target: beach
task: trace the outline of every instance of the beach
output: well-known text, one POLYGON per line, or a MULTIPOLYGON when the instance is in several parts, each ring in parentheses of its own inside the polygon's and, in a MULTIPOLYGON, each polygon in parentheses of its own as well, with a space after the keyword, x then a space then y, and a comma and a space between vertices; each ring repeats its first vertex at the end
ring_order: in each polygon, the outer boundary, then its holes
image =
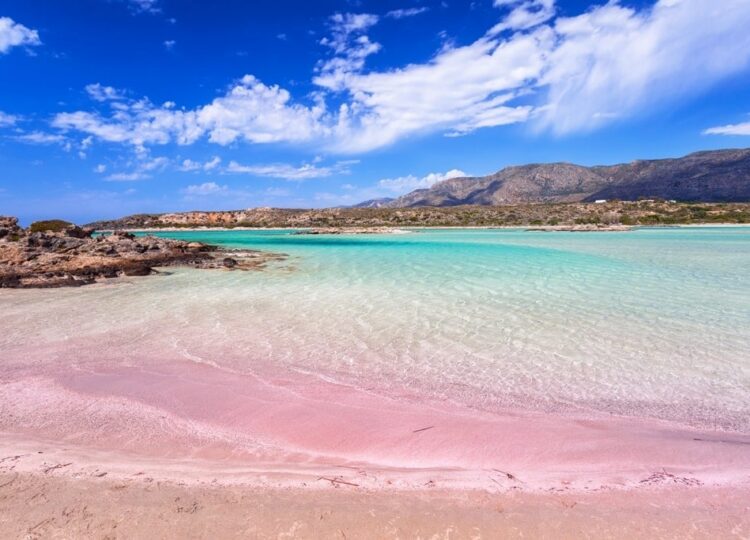
POLYGON ((172 267, 155 276, 119 278, 77 289, 2 291, 0 348, 4 363, 0 387, 0 502, 3 536, 49 537, 86 534, 121 537, 155 536, 370 537, 494 538, 499 537, 744 537, 749 533, 750 439, 748 384, 748 277, 742 270, 749 257, 746 227, 542 234, 520 230, 440 230, 401 235, 291 235, 284 231, 196 231, 159 233, 184 240, 288 254, 257 273, 172 267))

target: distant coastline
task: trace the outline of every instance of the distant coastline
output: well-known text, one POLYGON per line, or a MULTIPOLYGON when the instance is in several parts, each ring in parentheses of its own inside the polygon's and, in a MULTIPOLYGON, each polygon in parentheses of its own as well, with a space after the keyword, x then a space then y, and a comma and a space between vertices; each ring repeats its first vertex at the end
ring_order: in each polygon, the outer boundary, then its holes
POLYGON ((618 226, 657 226, 731 224, 750 223, 750 203, 699 203, 652 200, 638 201, 604 201, 596 203, 557 203, 486 206, 459 206, 392 208, 348 208, 302 209, 256 208, 241 210, 213 211, 198 211, 162 214, 141 214, 91 223, 86 226, 100 231, 119 230, 141 231, 218 230, 287 230, 342 228, 392 228, 403 229, 426 228, 507 228, 591 226, 597 227, 618 226))

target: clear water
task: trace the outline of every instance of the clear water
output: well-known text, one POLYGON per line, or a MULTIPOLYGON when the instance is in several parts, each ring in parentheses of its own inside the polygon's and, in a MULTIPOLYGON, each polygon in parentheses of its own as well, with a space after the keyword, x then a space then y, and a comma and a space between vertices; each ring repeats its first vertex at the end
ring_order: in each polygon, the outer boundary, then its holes
POLYGON ((271 367, 302 372, 380 392, 447 399, 482 409, 525 408, 564 411, 595 411, 658 418, 696 425, 750 431, 750 228, 642 229, 626 233, 545 233, 516 230, 430 230, 401 235, 353 236, 296 236, 284 231, 248 231, 162 232, 162 236, 287 253, 289 259, 262 272, 175 270, 163 277, 135 279, 131 283, 54 291, 20 291, 0 297, 6 331, 0 337, 0 349, 19 347, 32 335, 38 343, 68 341, 67 352, 91 346, 81 336, 103 340, 99 353, 124 362, 142 362, 153 350, 242 372, 271 367))

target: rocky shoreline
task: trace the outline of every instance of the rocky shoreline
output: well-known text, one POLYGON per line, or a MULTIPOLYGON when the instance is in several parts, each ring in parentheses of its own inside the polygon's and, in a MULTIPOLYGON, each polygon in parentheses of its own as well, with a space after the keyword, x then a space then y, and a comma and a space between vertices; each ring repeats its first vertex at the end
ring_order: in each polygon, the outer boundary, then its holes
POLYGON ((186 266, 205 269, 249 270, 261 268, 270 261, 283 259, 285 255, 248 250, 228 250, 196 242, 189 242, 148 236, 138 237, 128 232, 118 232, 108 235, 95 235, 93 230, 59 222, 50 222, 50 228, 45 230, 44 225, 21 229, 15 217, 0 217, 0 288, 50 288, 86 285, 123 276, 144 276, 156 273, 155 267, 186 266))

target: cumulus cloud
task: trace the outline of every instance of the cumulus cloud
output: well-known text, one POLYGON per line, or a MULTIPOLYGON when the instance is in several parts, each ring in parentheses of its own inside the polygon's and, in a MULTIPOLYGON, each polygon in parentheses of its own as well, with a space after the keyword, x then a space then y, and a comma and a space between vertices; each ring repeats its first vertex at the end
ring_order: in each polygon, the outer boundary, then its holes
POLYGON ((225 172, 232 173, 249 174, 255 176, 275 178, 290 180, 305 180, 319 178, 329 177, 335 174, 349 174, 351 165, 357 163, 356 159, 347 161, 341 161, 329 166, 319 166, 311 164, 304 164, 300 166, 296 166, 282 163, 254 165, 242 165, 234 161, 230 162, 225 172))
POLYGON ((8 17, 0 17, 0 54, 6 53, 12 48, 18 46, 37 46, 42 44, 38 34, 37 30, 30 29, 8 17))
POLYGON ((692 97, 730 76, 746 70, 750 64, 750 1, 740 0, 661 0, 640 9, 624 6, 614 0, 575 16, 558 17, 553 0, 494 0, 500 11, 499 22, 480 38, 466 45, 442 48, 429 61, 381 71, 367 69, 365 61, 381 47, 366 34, 381 18, 372 14, 335 14, 329 21, 330 35, 321 41, 331 55, 316 65, 313 82, 320 89, 302 100, 294 100, 288 90, 246 75, 209 103, 192 109, 179 109, 173 104, 155 105, 148 100, 108 99, 109 115, 98 111, 79 111, 57 114, 53 124, 64 131, 77 131, 106 141, 132 144, 137 148, 165 143, 190 144, 203 137, 216 144, 251 143, 304 143, 337 153, 359 153, 382 147, 411 136, 435 132, 458 136, 483 128, 522 123, 560 135, 590 130, 692 97))
POLYGON ((453 169, 443 173, 431 173, 422 177, 418 177, 413 175, 404 176, 391 179, 383 179, 378 182, 378 187, 386 189, 396 194, 403 194, 418 189, 426 189, 443 180, 454 178, 467 177, 466 173, 458 169, 453 169))
MULTIPOLYGON (((267 86, 248 74, 231 87, 224 96, 215 99, 208 105, 193 110, 175 109, 174 103, 168 102, 159 106, 147 99, 110 102, 113 111, 107 117, 98 112, 82 111, 57 114, 52 122, 53 126, 64 131, 79 131, 112 143, 127 143, 141 148, 147 145, 159 145, 175 142, 180 145, 190 145, 206 134, 211 142, 226 146, 240 139, 253 143, 290 142, 307 141, 314 137, 326 137, 330 129, 324 121, 325 107, 322 103, 309 106, 292 103, 289 92, 276 86, 267 86)), ((97 88, 93 95, 95 100, 101 97, 101 89, 97 88)))
POLYGON ((325 105, 321 102, 308 106, 292 103, 290 92, 277 86, 267 86, 251 75, 246 75, 223 96, 195 112, 195 122, 197 129, 209 133, 209 141, 221 144, 228 144, 240 139, 255 143, 264 143, 285 141, 292 142, 309 140, 314 137, 327 135, 328 129, 324 121, 325 105))

